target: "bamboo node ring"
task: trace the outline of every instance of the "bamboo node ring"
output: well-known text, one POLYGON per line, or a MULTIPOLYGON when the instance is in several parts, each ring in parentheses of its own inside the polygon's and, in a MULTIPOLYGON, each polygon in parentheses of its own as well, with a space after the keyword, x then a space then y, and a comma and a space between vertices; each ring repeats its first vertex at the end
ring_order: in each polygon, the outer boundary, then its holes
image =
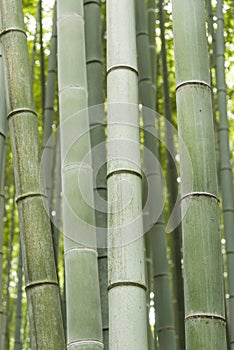
POLYGON ((30 113, 37 117, 38 117, 36 111, 32 110, 34 109, 26 108, 18 108, 13 110, 8 114, 7 119, 9 119, 13 116, 17 114, 24 113, 30 113))
POLYGON ((43 193, 39 192, 27 192, 29 193, 25 193, 16 197, 16 203, 17 203, 22 200, 33 197, 42 197, 47 198, 47 195, 43 193))
POLYGON ((10 28, 5 29, 0 32, 0 37, 1 37, 6 34, 10 32, 19 32, 23 33, 26 37, 27 39, 27 35, 26 31, 21 28, 14 27, 10 27, 10 28))

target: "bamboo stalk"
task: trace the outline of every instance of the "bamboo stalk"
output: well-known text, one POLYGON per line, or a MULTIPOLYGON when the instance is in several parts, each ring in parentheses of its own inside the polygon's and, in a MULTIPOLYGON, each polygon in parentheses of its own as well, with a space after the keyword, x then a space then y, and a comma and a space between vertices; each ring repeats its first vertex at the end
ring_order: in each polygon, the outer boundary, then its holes
POLYGON ((3 241, 4 227, 3 223, 4 211, 4 204, 5 200, 4 195, 5 161, 6 145, 5 147, 6 141, 6 133, 7 125, 6 120, 7 122, 6 114, 7 116, 6 108, 5 83, 3 65, 2 52, 2 48, 0 43, 0 82, 1 80, 0 88, 0 350, 3 345, 3 331, 4 319, 2 307, 2 291, 3 275, 2 277, 3 269, 3 241))
POLYGON ((22 279, 23 275, 22 266, 22 255, 21 244, 19 244, 19 249, 18 266, 17 279, 18 277, 17 295, 16 314, 15 326, 14 343, 14 350, 22 350, 21 332, 22 318, 22 279))
POLYGON ((218 99, 219 123, 218 129, 219 137, 219 149, 220 169, 219 167, 222 198, 222 209, 226 242, 227 265, 228 279, 228 285, 230 298, 228 300, 229 317, 228 328, 230 347, 233 350, 234 348, 234 271, 233 267, 234 261, 234 196, 233 185, 232 168, 230 158, 229 133, 229 128, 227 114, 227 101, 226 103, 227 96, 225 76, 225 48, 224 35, 223 0, 218 0, 216 6, 217 21, 216 42, 216 79, 218 99))
POLYGON ((59 295, 59 290, 56 275, 49 218, 45 209, 46 202, 41 187, 39 173, 39 146, 38 127, 34 104, 26 35, 24 25, 22 3, 18 1, 12 1, 10 6, 7 0, 0 1, 1 8, 2 26, 1 38, 4 52, 6 81, 8 85, 8 116, 14 164, 16 191, 16 199, 18 207, 26 286, 31 332, 32 349, 64 349, 64 340, 59 295))
MULTIPOLYGON (((164 115, 169 123, 165 123, 166 144, 167 148, 166 154, 167 164, 167 191, 169 199, 169 209, 171 214, 173 209, 176 203, 178 191, 177 174, 176 163, 175 156, 176 156, 174 140, 174 136, 171 132, 172 128, 167 126, 173 126, 168 77, 167 59, 165 35, 165 22, 163 8, 164 0, 159 0, 159 14, 161 38, 161 49, 162 65, 163 87, 164 115)), ((181 226, 180 224, 170 233, 171 254, 173 263, 173 272, 172 276, 175 302, 175 312, 176 322, 175 324, 177 332, 177 345, 178 349, 185 349, 184 319, 184 298, 183 281, 181 263, 182 256, 181 252, 182 238, 181 226)), ((181 215, 178 213, 177 219, 179 223, 181 215)))
POLYGON ((9 225, 9 236, 7 254, 7 262, 6 273, 7 277, 6 286, 6 292, 5 301, 6 299, 4 314, 4 334, 3 349, 9 349, 10 336, 9 332, 10 324, 10 290, 11 272, 12 262, 13 244, 15 225, 15 191, 12 197, 12 204, 10 220, 9 225))
POLYGON ((168 271, 165 228, 164 223, 163 198, 161 176, 160 169, 157 163, 158 155, 157 143, 158 143, 155 127, 156 118, 155 117, 155 102, 150 69, 150 57, 148 35, 144 4, 141 0, 136 0, 137 36, 138 59, 139 73, 139 90, 141 102, 143 106, 144 139, 144 163, 145 173, 148 184, 148 207, 149 217, 146 224, 146 231, 150 231, 152 243, 154 249, 153 253, 154 271, 154 287, 156 311, 157 320, 156 325, 159 341, 160 349, 176 349, 176 342, 174 324, 174 319, 171 293, 171 289, 168 271), (158 211, 159 217, 154 213, 160 207, 161 211, 158 211))
POLYGON ((215 149, 210 81, 205 22, 204 0, 172 0, 174 42, 175 48, 175 62, 177 86, 177 102, 178 122, 180 141, 180 161, 182 185, 182 227, 184 258, 185 323, 186 347, 191 350, 200 349, 226 349, 226 342, 222 260, 221 255, 219 224, 219 205, 217 183, 215 149), (193 167, 193 188, 189 184, 191 180, 191 174, 188 170, 188 161, 185 156, 185 150, 182 146, 182 140, 187 147, 193 167))
POLYGON ((58 56, 59 90, 61 137, 62 189, 64 240, 67 316, 67 349, 79 349, 83 347, 89 349, 103 349, 102 338, 101 309, 100 301, 96 245, 95 218, 93 207, 93 175, 91 163, 88 111, 85 45, 83 9, 83 0, 70 0, 66 1, 58 0, 58 56))
POLYGON ((108 204, 108 274, 109 284, 108 288, 109 304, 109 338, 111 350, 124 349, 133 350, 148 350, 147 337, 146 314, 146 293, 144 263, 144 249, 142 216, 140 152, 139 137, 138 104, 137 70, 136 53, 136 38, 134 8, 134 0, 108 0, 107 5, 107 87, 108 109, 108 168, 107 172, 108 204))
POLYGON ((49 204, 51 209, 52 198, 53 160, 52 162, 54 150, 52 146, 52 142, 50 138, 52 133, 52 127, 54 115, 54 103, 56 88, 57 66, 57 3, 55 2, 54 8, 53 23, 51 40, 50 47, 50 53, 48 67, 48 73, 47 84, 45 93, 44 116, 43 141, 44 150, 45 154, 45 174, 46 188, 48 195, 49 204))
POLYGON ((44 117, 45 97, 45 66, 44 57, 43 38, 43 22, 42 24, 43 15, 42 0, 39 0, 38 4, 39 8, 39 33, 40 53, 40 72, 41 92, 41 110, 43 123, 44 125, 44 117))
POLYGON ((156 70, 157 64, 157 58, 155 34, 156 13, 156 0, 147 0, 147 21, 148 25, 149 43, 150 54, 151 64, 152 86, 153 85, 154 93, 155 101, 156 99, 156 88, 157 72, 156 74, 157 68, 156 70))
POLYGON ((105 116, 103 102, 104 104, 103 83, 103 59, 102 38, 101 15, 101 7, 100 0, 84 0, 85 29, 86 49, 86 57, 87 75, 88 91, 89 119, 92 155, 92 162, 94 174, 94 195, 95 215, 97 231, 98 262, 100 289, 102 316, 103 338, 104 348, 108 350, 109 346, 108 298, 107 285, 108 287, 107 272, 107 205, 106 162, 105 124, 104 119, 105 116))
POLYGON ((38 29, 38 25, 40 14, 40 8, 39 4, 41 0, 38 0, 37 11, 36 17, 35 19, 36 23, 34 36, 32 52, 31 59, 31 69, 32 81, 34 84, 35 72, 35 63, 36 49, 37 41, 38 29))

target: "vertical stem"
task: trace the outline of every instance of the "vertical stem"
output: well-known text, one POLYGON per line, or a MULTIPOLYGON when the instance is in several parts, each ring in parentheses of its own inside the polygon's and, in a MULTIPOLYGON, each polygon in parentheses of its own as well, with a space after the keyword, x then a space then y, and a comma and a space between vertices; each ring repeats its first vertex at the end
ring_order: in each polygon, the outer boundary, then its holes
POLYGON ((46 152, 45 167, 45 174, 46 188, 48 195, 49 205, 51 209, 52 196, 53 160, 52 162, 54 150, 50 139, 52 132, 52 127, 54 115, 54 103, 56 88, 57 66, 57 3, 55 2, 54 8, 54 12, 52 32, 50 48, 50 53, 48 67, 48 74, 46 90, 45 98, 44 111, 44 117, 43 140, 44 152, 46 152))
POLYGON ((83 347, 89 349, 103 349, 102 336, 101 310, 99 290, 98 271, 96 245, 96 239, 93 191, 93 171, 91 165, 91 152, 87 104, 88 106, 86 67, 85 42, 83 8, 83 0, 58 0, 58 64, 61 137, 63 206, 64 243, 67 311, 67 349, 79 349, 83 347))
POLYGON ((164 219, 163 200, 162 185, 160 169, 158 165, 158 149, 157 145, 158 141, 155 126, 156 118, 155 107, 154 90, 152 84, 150 65, 150 57, 148 35, 144 4, 141 0, 135 0, 136 6, 136 20, 138 57, 139 77, 139 89, 140 97, 143 107, 144 137, 144 165, 148 188, 148 199, 147 197, 148 206, 146 211, 149 213, 148 218, 145 214, 145 223, 146 231, 150 231, 151 241, 154 248, 153 252, 154 272, 154 287, 156 311, 156 319, 157 317, 156 327, 159 340, 160 349, 164 350, 176 349, 176 342, 174 324, 174 320, 170 282, 168 272, 165 228, 164 219))
POLYGON ((14 350, 21 350, 22 348, 21 335, 22 315, 22 254, 21 245, 19 242, 19 248, 18 267, 17 277, 18 279, 17 294, 16 313, 15 327, 14 344, 14 350))
POLYGON ((40 8, 39 4, 41 0, 38 0, 37 10, 36 19, 36 23, 34 36, 32 52, 31 61, 31 70, 32 82, 34 82, 35 69, 35 65, 36 47, 37 41, 38 29, 38 25, 40 13, 40 8))
POLYGON ((177 86, 177 101, 178 123, 180 142, 180 161, 182 185, 182 226, 184 261, 185 324, 186 346, 189 350, 205 349, 209 350, 226 348, 225 316, 224 304, 223 273, 221 250, 221 239, 219 229, 219 207, 214 135, 208 55, 205 22, 204 0, 172 0, 174 42, 175 48, 175 62, 177 86), (186 147, 190 158, 186 157, 186 147))
MULTIPOLYGON (((165 123, 166 144, 167 148, 166 152, 167 160, 167 185, 169 201, 169 209, 171 214, 176 203, 178 191, 177 174, 175 155, 176 156, 174 140, 174 136, 171 132, 173 123, 172 118, 171 103, 170 98, 168 76, 167 59, 165 35, 165 25, 163 0, 159 0, 159 17, 160 21, 161 43, 162 68, 163 86, 164 116, 169 123, 165 123)), ((172 274, 174 294, 175 304, 175 310, 176 326, 178 341, 178 349, 185 349, 184 319, 184 298, 183 281, 181 265, 182 254, 181 253, 181 242, 182 236, 180 223, 172 232, 170 237, 171 247, 171 253, 173 264, 173 274, 172 274)), ((179 224, 180 221, 180 212, 177 218, 179 224)))
POLYGON ((109 302, 109 329, 110 350, 124 349, 133 350, 148 350, 147 337, 146 308, 146 293, 144 263, 144 248, 141 195, 141 177, 138 110, 138 96, 136 50, 136 37, 134 7, 134 0, 108 0, 107 5, 107 87, 108 109, 108 166, 107 175, 108 197, 108 276, 109 284, 108 288, 109 302))
POLYGON ((155 33, 156 21, 156 0, 147 0, 147 21, 148 25, 149 43, 150 54, 151 66, 152 83, 154 91, 154 97, 156 101, 156 92, 157 94, 156 88, 157 82, 156 84, 157 76, 156 72, 157 70, 157 62, 156 41, 155 33))
POLYGON ((94 199, 97 236, 98 254, 98 262, 102 316, 103 340, 105 349, 108 350, 109 346, 108 296, 107 287, 108 283, 107 276, 107 208, 106 204, 107 198, 106 169, 106 151, 104 114, 103 73, 103 58, 102 37, 101 14, 101 7, 100 0, 84 0, 85 29, 86 49, 87 80, 88 86, 89 121, 92 153, 92 162, 94 174, 94 199))
POLYGON ((1 80, 0 89, 0 349, 2 349, 3 343, 3 329, 4 319, 2 307, 2 291, 3 275, 2 277, 3 269, 3 241, 4 227, 3 223, 4 209, 4 185, 5 165, 6 145, 5 147, 6 142, 7 120, 6 115, 7 117, 6 107, 5 82, 3 65, 2 52, 2 48, 0 43, 0 82, 1 80))
POLYGON ((218 128, 220 148, 219 146, 220 154, 219 153, 220 162, 220 175, 222 199, 222 209, 224 224, 224 229, 226 241, 227 265, 229 294, 230 298, 228 299, 229 317, 228 329, 230 345, 232 350, 234 349, 234 268, 233 270, 234 262, 234 196, 233 185, 232 168, 230 160, 229 131, 227 112, 227 104, 226 99, 227 97, 225 75, 225 55, 224 29, 223 6, 223 0, 218 0, 216 7, 217 20, 216 43, 216 79, 218 98, 219 124, 218 128))
POLYGON ((13 0, 10 7, 8 1, 1 0, 0 5, 3 30, 1 36, 4 52, 6 81, 8 85, 8 115, 14 165, 16 192, 16 201, 18 206, 21 238, 28 304, 31 333, 31 341, 33 349, 42 350, 64 349, 64 339, 58 285, 55 266, 50 225, 49 219, 46 210, 47 204, 41 184, 39 161, 39 141, 37 117, 34 106, 31 77, 26 35, 24 25, 22 1, 13 0))
POLYGON ((10 290, 11 270, 12 255, 13 249, 13 242, 15 226, 15 194, 14 192, 12 199, 12 203, 11 218, 9 228, 9 237, 8 246, 7 263, 7 267, 6 272, 7 272, 6 293, 6 301, 4 315, 5 315, 4 320, 4 336, 3 349, 9 349, 9 345, 10 337, 9 333, 10 321, 9 323, 10 315, 10 290))
POLYGON ((41 88, 41 105, 42 115, 43 125, 44 123, 44 117, 45 97, 45 70, 44 57, 43 38, 43 25, 42 21, 43 19, 43 15, 42 0, 39 0, 38 7, 39 5, 39 33, 40 53, 40 68, 41 88))

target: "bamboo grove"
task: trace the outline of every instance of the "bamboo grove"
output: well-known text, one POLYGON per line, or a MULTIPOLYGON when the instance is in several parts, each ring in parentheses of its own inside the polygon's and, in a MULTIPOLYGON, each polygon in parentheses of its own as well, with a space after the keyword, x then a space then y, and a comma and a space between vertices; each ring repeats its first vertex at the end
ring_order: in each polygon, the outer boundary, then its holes
POLYGON ((0 350, 102 350, 234 350, 234 194, 233 183, 234 143, 234 45, 234 2, 228 0, 0 0, 0 292, 0 350))

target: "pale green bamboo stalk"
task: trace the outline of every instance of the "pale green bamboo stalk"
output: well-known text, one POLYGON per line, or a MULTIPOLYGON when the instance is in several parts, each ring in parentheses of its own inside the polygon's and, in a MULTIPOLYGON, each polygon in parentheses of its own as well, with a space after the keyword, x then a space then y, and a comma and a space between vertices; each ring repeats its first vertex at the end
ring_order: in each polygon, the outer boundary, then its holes
POLYGON ((31 332, 31 341, 33 349, 41 350, 64 349, 64 341, 58 285, 56 275, 49 218, 45 209, 46 202, 41 187, 39 172, 39 143, 37 117, 34 107, 31 78, 26 35, 24 25, 22 2, 14 0, 9 7, 9 1, 1 0, 0 4, 2 23, 1 39, 3 44, 6 80, 8 85, 8 116, 14 164, 16 191, 16 200, 18 205, 21 237, 28 304, 31 332))
POLYGON ((107 87, 108 109, 108 169, 107 173, 108 203, 108 274, 109 284, 108 288, 109 304, 109 343, 110 350, 124 349, 133 350, 148 350, 147 337, 146 308, 146 292, 144 262, 144 248, 141 195, 141 174, 140 157, 138 107, 137 67, 136 56, 136 39, 134 5, 134 0, 108 0, 107 5, 107 87))
POLYGON ((232 168, 230 160, 229 131, 227 112, 227 96, 225 76, 225 52, 224 31, 223 2, 222 0, 218 0, 216 7, 217 22, 216 41, 216 80, 218 99, 219 123, 218 129, 219 139, 220 178, 222 198, 222 209, 224 225, 224 230, 226 241, 227 267, 228 277, 228 288, 230 297, 228 300, 229 315, 228 330, 230 344, 230 348, 234 350, 234 267, 234 198, 232 168))
POLYGON ((182 232, 183 238, 184 266, 185 320, 186 347, 191 350, 204 349, 208 350, 219 349, 226 349, 225 319, 223 281, 223 274, 219 225, 219 205, 217 183, 214 135, 211 98, 211 94, 205 22, 204 0, 172 0, 174 42, 175 48, 175 62, 177 86, 177 102, 178 122, 180 141, 180 161, 182 185, 182 232), (185 149, 182 145, 182 140, 187 147, 193 167, 193 187, 190 186, 191 178, 188 160, 185 156, 185 149))
POLYGON ((21 334, 22 316, 22 277, 23 272, 22 269, 22 254, 21 245, 19 242, 19 248, 18 267, 17 277, 18 279, 17 294, 16 313, 15 326, 14 345, 14 350, 22 350, 21 334))
MULTIPOLYGON (((159 14, 161 38, 161 49, 162 65, 163 87, 164 116, 169 123, 165 123, 165 128, 166 144, 167 148, 166 152, 167 160, 167 192, 169 199, 169 210, 171 214, 177 200, 178 189, 177 176, 176 161, 175 159, 176 153, 175 149, 174 136, 171 131, 174 129, 170 127, 173 125, 172 116, 168 76, 167 59, 165 35, 164 3, 164 0, 159 0, 159 14)), ((171 255, 173 263, 173 272, 172 276, 174 293, 175 307, 175 325, 177 333, 177 345, 178 349, 185 349, 184 317, 184 299, 183 280, 181 264, 182 255, 181 252, 182 239, 181 224, 174 228, 170 235, 171 255)), ((180 211, 176 218, 179 224, 180 221, 180 211)))
POLYGON ((6 145, 5 147, 6 142, 7 118, 6 106, 5 85, 4 72, 3 68, 2 49, 0 43, 0 82, 1 80, 0 89, 0 349, 2 350, 3 342, 4 317, 2 307, 2 289, 3 275, 2 277, 3 271, 3 242, 4 226, 3 222, 4 212, 4 189, 5 161, 6 145))
POLYGON ((57 66, 57 4, 55 0, 54 10, 53 21, 52 33, 50 47, 50 53, 48 65, 48 70, 47 83, 45 97, 44 112, 43 135, 43 143, 45 155, 45 175, 46 187, 50 208, 51 210, 52 198, 53 169, 53 160, 54 148, 52 142, 50 138, 52 133, 52 127, 54 115, 54 103, 56 88, 57 66))
POLYGON ((86 47, 87 80, 88 86, 88 98, 89 110, 89 119, 92 154, 92 163, 94 174, 94 199, 98 252, 98 262, 100 289, 102 316, 103 338, 104 348, 108 350, 109 346, 108 298, 107 285, 108 287, 107 268, 107 195, 106 172, 106 153, 104 113, 103 74, 103 59, 102 38, 101 15, 101 7, 100 0, 84 0, 85 31, 86 47))
POLYGON ((85 46, 83 9, 83 0, 58 0, 58 60, 60 115, 61 135, 63 206, 63 218, 64 238, 67 315, 67 349, 103 349, 102 338, 101 309, 100 301, 96 245, 95 218, 93 207, 93 173, 91 165, 90 142, 88 112, 85 46))
POLYGON ((139 89, 140 99, 143 106, 144 138, 144 165, 146 177, 148 184, 148 208, 149 216, 145 225, 147 231, 151 230, 151 240, 155 248, 153 257, 154 267, 154 287, 157 322, 156 327, 159 340, 160 350, 176 349, 176 343, 172 302, 170 282, 168 274, 168 270, 166 244, 166 239, 164 221, 163 201, 162 186, 160 169, 157 164, 158 154, 157 144, 158 142, 155 127, 155 107, 154 90, 152 84, 150 65, 150 58, 149 43, 147 25, 144 3, 140 0, 135 0, 136 6, 136 27, 138 55, 139 77, 139 89), (161 210, 159 220, 155 212, 161 206, 161 210))

